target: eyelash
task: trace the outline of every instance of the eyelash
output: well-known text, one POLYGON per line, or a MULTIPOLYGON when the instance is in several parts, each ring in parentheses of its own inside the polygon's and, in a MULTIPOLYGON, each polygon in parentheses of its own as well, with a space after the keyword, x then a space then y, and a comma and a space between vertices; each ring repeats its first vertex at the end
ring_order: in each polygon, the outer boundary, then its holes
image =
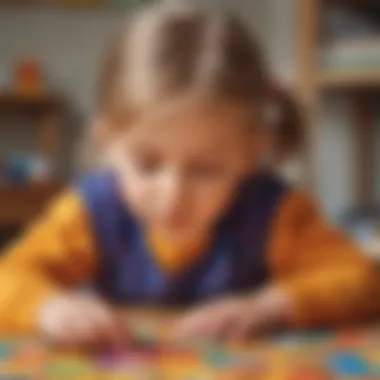
MULTIPOLYGON (((193 178, 212 179, 219 176, 223 174, 223 167, 210 164, 194 163, 187 166, 185 170, 186 175, 193 178)), ((136 166, 141 173, 147 175, 153 174, 162 168, 162 162, 158 159, 148 159, 144 158, 136 161, 136 166)))
POLYGON ((187 172, 190 176, 206 178, 214 178, 222 174, 223 172, 223 168, 215 166, 207 165, 201 165, 203 164, 195 165, 197 164, 190 166, 187 170, 187 172))
POLYGON ((137 166, 140 172, 142 172, 145 174, 150 174, 155 172, 161 167, 161 163, 158 161, 145 161, 147 162, 142 161, 137 164, 137 166))

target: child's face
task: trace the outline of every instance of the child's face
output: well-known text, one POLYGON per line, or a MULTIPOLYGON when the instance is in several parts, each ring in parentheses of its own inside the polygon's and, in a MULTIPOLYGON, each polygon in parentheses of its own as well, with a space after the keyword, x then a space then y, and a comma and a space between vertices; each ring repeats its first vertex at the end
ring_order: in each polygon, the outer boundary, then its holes
MULTIPOLYGON (((252 160, 261 153, 252 144, 252 134, 248 133, 245 112, 236 108, 191 102, 184 102, 159 113, 146 117, 145 121, 120 134, 111 148, 112 161, 120 175, 122 190, 129 206, 146 226, 173 238, 187 238, 208 230, 226 209, 231 201, 238 183, 247 172, 248 168, 252 170, 252 160)), ((255 135, 255 146, 259 137, 255 135)))

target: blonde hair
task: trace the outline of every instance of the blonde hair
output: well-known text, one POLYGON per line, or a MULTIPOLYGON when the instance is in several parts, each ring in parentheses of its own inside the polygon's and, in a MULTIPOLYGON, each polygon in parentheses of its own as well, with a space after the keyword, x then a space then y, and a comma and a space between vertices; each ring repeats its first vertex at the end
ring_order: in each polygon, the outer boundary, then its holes
MULTIPOLYGON (((226 10, 207 9, 193 6, 188 2, 166 1, 137 12, 128 20, 108 49, 101 71, 97 101, 98 115, 108 131, 119 126, 126 126, 158 104, 194 89, 205 92, 208 96, 228 102, 233 102, 257 109, 268 96, 269 78, 259 44, 235 14, 226 10)), ((289 149, 297 139, 294 127, 289 128, 289 122, 286 130, 281 132, 278 141, 285 142, 289 149)), ((282 102, 285 97, 290 106, 289 98, 283 95, 277 99, 282 102)), ((102 134, 97 137, 100 142, 106 137, 102 134)))

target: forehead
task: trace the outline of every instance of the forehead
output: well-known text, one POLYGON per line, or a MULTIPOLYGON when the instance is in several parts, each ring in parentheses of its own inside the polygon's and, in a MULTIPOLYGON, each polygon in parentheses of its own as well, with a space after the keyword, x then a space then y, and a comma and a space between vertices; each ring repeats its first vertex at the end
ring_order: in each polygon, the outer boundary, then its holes
POLYGON ((128 130, 125 135, 130 143, 150 144, 154 145, 184 149, 187 147, 196 147, 200 149, 213 147, 225 149, 241 142, 241 140, 246 138, 245 129, 247 122, 247 113, 245 109, 236 106, 218 102, 203 101, 199 99, 181 100, 171 102, 161 107, 156 111, 146 115, 137 123, 128 130))

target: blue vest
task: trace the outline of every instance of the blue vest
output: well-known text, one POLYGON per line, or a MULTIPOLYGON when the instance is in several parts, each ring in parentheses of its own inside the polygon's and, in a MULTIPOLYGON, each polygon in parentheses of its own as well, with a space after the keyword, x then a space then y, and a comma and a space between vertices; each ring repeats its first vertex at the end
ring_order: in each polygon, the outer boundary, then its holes
POLYGON ((212 243, 198 260, 175 275, 169 275, 159 268, 146 244, 141 227, 119 197, 116 179, 109 173, 95 173, 82 180, 78 185, 79 192, 84 201, 91 223, 99 255, 99 268, 95 278, 95 287, 100 294, 112 302, 119 303, 180 304, 189 304, 222 294, 248 291, 260 287, 267 279, 268 275, 266 247, 273 218, 286 187, 275 177, 268 173, 257 175, 242 183, 238 190, 235 201, 217 226, 212 243))

